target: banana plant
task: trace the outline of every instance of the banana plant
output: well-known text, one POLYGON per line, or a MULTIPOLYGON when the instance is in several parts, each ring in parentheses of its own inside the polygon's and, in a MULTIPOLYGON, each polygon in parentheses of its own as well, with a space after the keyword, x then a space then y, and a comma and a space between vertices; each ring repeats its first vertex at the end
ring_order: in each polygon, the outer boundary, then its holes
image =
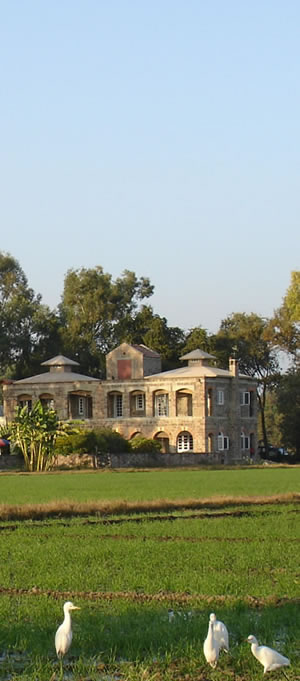
POLYGON ((69 424, 59 422, 55 409, 44 407, 40 401, 37 401, 30 411, 27 406, 17 408, 15 419, 9 425, 6 429, 9 434, 9 438, 11 442, 19 447, 24 459, 25 469, 28 471, 42 471, 49 470, 53 465, 55 457, 55 443, 57 436, 68 436, 69 424))

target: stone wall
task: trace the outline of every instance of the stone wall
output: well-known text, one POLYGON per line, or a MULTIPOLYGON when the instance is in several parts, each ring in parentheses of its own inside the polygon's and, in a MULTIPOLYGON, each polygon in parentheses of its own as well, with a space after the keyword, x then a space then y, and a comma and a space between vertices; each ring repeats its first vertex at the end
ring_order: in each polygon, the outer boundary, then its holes
POLYGON ((93 455, 85 454, 73 454, 65 456, 59 455, 56 461, 55 467, 68 469, 75 468, 79 468, 100 469, 105 466, 112 468, 162 468, 183 467, 209 465, 220 465, 231 462, 224 455, 218 454, 187 453, 163 454, 159 452, 151 453, 137 453, 132 452, 128 453, 110 454, 98 459, 93 455))
POLYGON ((22 456, 16 455, 7 455, 4 454, 0 455, 0 471, 13 470, 11 471, 18 470, 22 470, 24 467, 24 461, 22 456))

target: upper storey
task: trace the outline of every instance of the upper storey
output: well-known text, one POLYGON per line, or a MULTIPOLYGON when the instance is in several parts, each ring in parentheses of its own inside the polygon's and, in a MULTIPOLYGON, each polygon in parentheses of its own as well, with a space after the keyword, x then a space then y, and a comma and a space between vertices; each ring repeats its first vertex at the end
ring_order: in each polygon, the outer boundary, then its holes
POLYGON ((106 376, 107 380, 121 380, 140 379, 147 376, 161 372, 161 359, 159 354, 144 345, 131 345, 127 343, 123 343, 110 352, 106 358, 106 376))

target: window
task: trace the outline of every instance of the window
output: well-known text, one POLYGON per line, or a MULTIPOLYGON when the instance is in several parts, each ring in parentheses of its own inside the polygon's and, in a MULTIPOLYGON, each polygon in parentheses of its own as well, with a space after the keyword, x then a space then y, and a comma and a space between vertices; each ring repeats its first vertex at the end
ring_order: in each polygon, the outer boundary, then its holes
POLYGON ((250 447, 250 440, 249 436, 245 435, 244 432, 241 432, 241 450, 248 450, 250 447))
POLYGON ((245 391, 240 393, 240 403, 242 406, 246 405, 250 405, 250 393, 249 391, 245 391))
POLYGON ((113 403, 114 401, 113 409, 113 413, 114 417, 121 417, 123 413, 123 402, 122 395, 114 395, 113 398, 114 398, 113 403))
POLYGON ((229 448, 229 438, 226 436, 221 432, 219 432, 218 437, 218 449, 219 451, 228 450, 229 448))
POLYGON ((212 415, 212 388, 208 388, 207 393, 207 415, 210 416, 212 415))
POLYGON ((224 391, 220 389, 218 389, 217 392, 217 404, 220 405, 224 405, 224 391))
POLYGON ((168 394, 159 394, 155 396, 155 416, 168 416, 168 394))
POLYGON ((213 435, 214 434, 210 433, 208 435, 208 451, 210 454, 213 450, 213 435))
POLYGON ((78 400, 78 412, 79 416, 83 416, 84 414, 84 401, 83 397, 79 397, 78 400))
POLYGON ((142 393, 135 396, 135 409, 138 411, 143 411, 145 407, 145 397, 142 393))
POLYGON ((193 451, 193 439, 192 435, 188 432, 184 431, 178 435, 177 442, 177 450, 178 452, 189 451, 193 451))
POLYGON ((123 395, 120 393, 110 393, 108 396, 108 417, 111 418, 115 418, 122 417, 123 415, 123 395))
POLYGON ((23 399, 19 400, 19 403, 18 403, 21 408, 27 407, 28 411, 31 411, 32 407, 32 400, 30 399, 23 399))

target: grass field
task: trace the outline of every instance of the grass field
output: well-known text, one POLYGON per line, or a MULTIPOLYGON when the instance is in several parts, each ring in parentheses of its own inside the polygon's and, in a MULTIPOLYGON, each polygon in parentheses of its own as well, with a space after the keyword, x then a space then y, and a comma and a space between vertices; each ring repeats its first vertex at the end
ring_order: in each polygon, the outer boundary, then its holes
POLYGON ((65 499, 83 502, 94 500, 114 500, 119 499, 133 501, 161 499, 198 498, 211 496, 258 495, 282 494, 292 492, 300 492, 300 467, 254 468, 223 470, 209 470, 205 469, 187 470, 122 471, 118 470, 102 472, 66 472, 46 474, 0 474, 0 503, 14 504, 39 503, 65 499))
MULTIPOLYGON (((275 648, 291 658, 292 666, 285 671, 291 681, 300 678, 299 551, 300 539, 299 502, 282 504, 242 506, 224 504, 223 508, 180 509, 172 512, 146 512, 100 516, 51 517, 40 520, 0 520, 0 678, 22 681, 59 679, 59 669, 54 650, 54 633, 62 618, 62 604, 70 598, 82 609, 73 615, 74 636, 71 650, 65 662, 65 679, 72 681, 170 681, 174 680, 203 681, 231 678, 240 681, 255 681, 262 678, 263 667, 253 658, 245 639, 251 632, 262 642, 275 648), (217 669, 213 670, 206 664, 202 650, 210 611, 226 622, 230 634, 231 656, 221 655, 217 669), (169 623, 168 610, 171 606, 176 614, 169 623)), ((284 494, 299 491, 299 469, 269 469, 236 471, 160 471, 133 473, 74 473, 43 475, 0 475, 0 500, 6 487, 16 492, 11 499, 6 492, 5 503, 41 503, 61 498, 76 500, 107 499, 145 500, 220 495, 284 494)))

